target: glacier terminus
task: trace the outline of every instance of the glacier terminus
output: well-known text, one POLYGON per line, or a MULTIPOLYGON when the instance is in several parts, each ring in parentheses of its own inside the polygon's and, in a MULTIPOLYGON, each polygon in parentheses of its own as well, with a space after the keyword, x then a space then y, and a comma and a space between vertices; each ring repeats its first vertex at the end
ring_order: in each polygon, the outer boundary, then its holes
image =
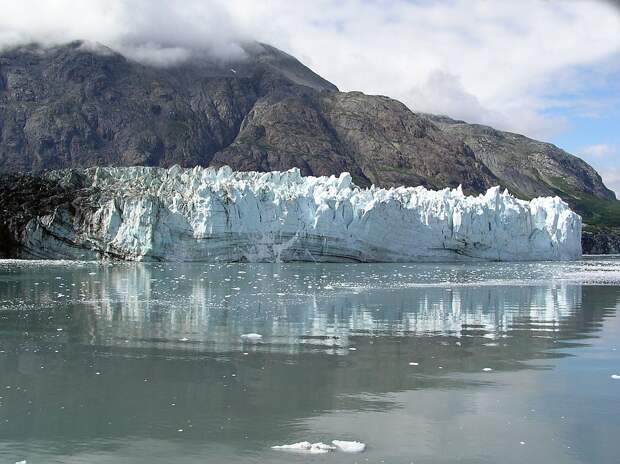
POLYGON ((460 188, 434 191, 422 187, 362 188, 355 185, 349 173, 328 177, 303 177, 298 169, 281 172, 233 172, 229 167, 184 169, 174 165, 170 168, 119 167, 59 170, 42 174, 45 180, 76 191, 81 201, 58 205, 50 211, 32 216, 15 235, 20 257, 66 259, 117 259, 141 261, 262 262, 308 261, 316 262, 427 262, 481 260, 512 261, 577 259, 581 256, 581 218, 558 197, 535 198, 529 201, 519 200, 497 186, 478 196, 466 196, 460 188))

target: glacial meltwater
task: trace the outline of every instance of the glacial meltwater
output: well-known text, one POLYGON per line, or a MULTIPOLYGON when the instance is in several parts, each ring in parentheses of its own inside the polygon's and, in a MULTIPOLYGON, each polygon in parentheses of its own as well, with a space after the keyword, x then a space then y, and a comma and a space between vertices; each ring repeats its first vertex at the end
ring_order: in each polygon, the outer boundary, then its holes
POLYGON ((620 320, 616 314, 620 299, 620 259, 593 258, 574 262, 450 264, 249 264, 101 263, 45 261, 0 261, 0 463, 126 464, 245 463, 620 463, 620 320), (308 446, 273 449, 306 441, 308 446))

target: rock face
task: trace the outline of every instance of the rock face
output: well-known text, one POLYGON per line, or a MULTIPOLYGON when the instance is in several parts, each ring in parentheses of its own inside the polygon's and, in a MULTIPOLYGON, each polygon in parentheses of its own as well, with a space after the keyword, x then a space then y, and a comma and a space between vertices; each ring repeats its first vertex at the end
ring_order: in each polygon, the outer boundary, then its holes
POLYGON ((234 170, 283 171, 297 166, 303 175, 330 175, 348 171, 359 186, 423 186, 436 189, 461 185, 466 193, 480 193, 497 184, 525 199, 570 191, 574 194, 585 194, 604 199, 614 199, 614 194, 606 189, 597 173, 587 164, 552 145, 484 127, 413 112, 401 103, 387 97, 365 95, 358 92, 344 93, 288 55, 270 46, 253 43, 245 45, 247 58, 226 62, 203 58, 172 67, 148 67, 129 60, 105 47, 74 43, 60 47, 43 49, 33 46, 0 52, 0 172, 27 172, 74 167, 107 166, 231 166, 234 170))
POLYGON ((15 189, 0 194, 0 211, 14 221, 4 225, 4 256, 49 258, 201 261, 210 262, 347 261, 363 262, 574 259, 581 256, 581 219, 559 198, 537 198, 529 202, 519 200, 495 186, 479 197, 465 196, 461 190, 428 191, 425 187, 384 189, 373 187, 365 190, 354 185, 348 173, 327 177, 302 177, 298 169, 282 172, 233 172, 229 167, 183 169, 177 166, 167 169, 158 168, 97 168, 46 172, 42 177, 14 176, 10 182, 15 189), (30 206, 16 202, 14 198, 31 198, 30 206), (36 201, 40 194, 48 203, 36 201))
POLYGON ((614 229, 597 229, 593 230, 584 230, 582 236, 582 250, 584 254, 620 254, 620 230, 614 229))
POLYGON ((604 186, 598 173, 589 165, 579 158, 569 154, 550 143, 539 142, 517 134, 499 131, 487 126, 466 123, 448 118, 429 115, 428 117, 446 133, 467 145, 478 159, 513 193, 522 197, 529 198, 541 195, 553 195, 570 196, 585 193, 601 199, 615 199, 614 194, 604 186))

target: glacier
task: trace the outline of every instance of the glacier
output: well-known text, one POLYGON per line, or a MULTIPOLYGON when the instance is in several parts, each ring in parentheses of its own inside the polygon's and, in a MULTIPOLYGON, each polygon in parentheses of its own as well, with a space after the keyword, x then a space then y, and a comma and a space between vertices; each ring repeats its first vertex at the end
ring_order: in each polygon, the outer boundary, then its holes
POLYGON ((519 200, 496 186, 477 196, 466 196, 460 188, 434 191, 423 187, 359 188, 348 173, 327 177, 303 177, 298 169, 281 172, 234 172, 229 168, 184 168, 174 166, 168 169, 144 167, 101 167, 78 170, 50 171, 45 178, 63 185, 72 185, 77 175, 88 194, 88 201, 72 206, 56 207, 53 212, 30 219, 19 238, 23 257, 67 259, 119 259, 141 261, 266 262, 308 261, 339 262, 394 262, 491 260, 495 261, 566 260, 581 257, 581 218, 558 197, 535 198, 529 201, 519 200))

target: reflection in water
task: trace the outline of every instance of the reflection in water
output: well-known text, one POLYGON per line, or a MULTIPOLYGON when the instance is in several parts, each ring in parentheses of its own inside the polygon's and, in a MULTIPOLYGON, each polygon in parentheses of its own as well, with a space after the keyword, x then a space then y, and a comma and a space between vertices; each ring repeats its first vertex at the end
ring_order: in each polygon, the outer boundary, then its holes
MULTIPOLYGON (((619 268, 614 261, 571 263, 455 265, 367 265, 321 264, 256 265, 136 264, 101 265, 93 263, 68 265, 9 263, 0 266, 0 390, 0 460, 30 456, 40 462, 154 462, 169 462, 174 452, 178 462, 238 460, 284 462, 297 458, 269 454, 269 445, 304 439, 326 440, 325 430, 339 431, 339 438, 365 439, 371 447, 364 457, 403 462, 426 456, 421 451, 435 445, 449 463, 459 458, 446 443, 417 442, 419 454, 412 452, 416 439, 401 430, 388 433, 390 427, 408 428, 414 424, 457 441, 464 429, 452 430, 436 418, 423 421, 419 414, 433 416, 448 401, 455 412, 467 410, 473 395, 502 390, 501 383, 514 384, 515 397, 525 397, 532 387, 518 384, 524 375, 551 379, 552 371, 561 372, 561 359, 582 353, 615 314, 620 287, 608 284, 619 268), (241 333, 258 332, 264 336, 258 344, 243 341, 241 333), (582 283, 596 274, 596 282, 582 283)), ((478 462, 511 461, 490 448, 487 456, 477 447, 459 456, 478 462)), ((537 451, 551 459, 558 458, 555 443, 537 451)), ((477 415, 492 423, 502 417, 491 410, 477 415)), ((431 461, 440 462, 430 450, 425 454, 431 461)), ((327 457, 352 462, 356 459, 327 457)), ((597 424, 607 420, 596 415, 597 424)))

